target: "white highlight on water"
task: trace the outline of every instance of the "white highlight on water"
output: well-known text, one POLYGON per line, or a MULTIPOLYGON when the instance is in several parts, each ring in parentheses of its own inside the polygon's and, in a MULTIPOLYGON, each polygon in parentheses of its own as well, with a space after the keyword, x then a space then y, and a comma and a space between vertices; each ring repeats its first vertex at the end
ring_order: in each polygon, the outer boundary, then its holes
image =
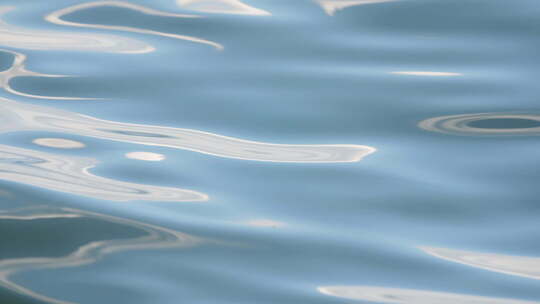
MULTIPOLYGON (((77 113, 0 98, 0 133, 7 133, 27 131, 51 132, 104 139, 145 145, 162 146, 193 151, 222 157, 256 161, 279 162, 312 163, 355 162, 376 151, 373 147, 358 145, 337 144, 325 145, 305 145, 275 144, 245 140, 197 130, 106 121, 77 113)), ((0 160, 4 165, 0 175, 0 179, 8 180, 54 190, 101 199, 124 201, 130 200, 177 201, 203 201, 208 199, 207 195, 195 191, 122 182, 92 175, 88 170, 99 162, 94 159, 52 154, 4 145, 0 145, 0 160)), ((10 72, 3 78, 4 88, 9 88, 9 80, 15 75, 33 75, 33 72, 26 71, 23 64, 26 56, 14 52, 16 59, 13 66, 18 68, 17 73, 10 72)), ((60 139, 41 139, 34 142, 38 144, 58 147, 77 146, 77 144, 60 139)), ((135 152, 125 156, 147 160, 160 160, 161 156, 147 152, 135 152)))
POLYGON ((4 145, 0 145, 0 162, 2 166, 0 173, 0 179, 35 186, 42 188, 99 199, 115 201, 145 200, 152 201, 187 202, 208 201, 208 196, 202 193, 185 189, 147 185, 119 181, 94 175, 89 171, 99 163, 96 159, 54 154, 4 145))
POLYGON ((277 228, 282 227, 286 225, 285 223, 273 220, 267 219, 254 219, 246 222, 246 225, 258 227, 266 227, 277 228))
POLYGON ((21 53, 3 49, 0 49, 0 52, 5 52, 13 55, 14 59, 10 68, 6 70, 0 72, 0 88, 12 94, 30 98, 43 99, 66 100, 87 100, 88 98, 71 97, 49 96, 35 95, 22 92, 16 90, 10 85, 11 80, 17 77, 21 77, 25 76, 30 77, 45 77, 52 78, 69 77, 71 76, 59 75, 47 74, 30 71, 26 69, 25 64, 27 56, 21 53))
POLYGON ((0 133, 6 133, 31 130, 56 132, 146 145, 170 147, 198 152, 222 157, 256 161, 310 163, 355 162, 376 151, 374 147, 347 144, 308 145, 274 144, 240 139, 197 130, 116 122, 97 119, 92 117, 58 109, 22 103, 0 98, 0 133))
POLYGON ((315 0, 328 15, 333 16, 337 11, 345 9, 350 7, 362 5, 371 4, 390 2, 397 1, 395 0, 315 0))
MULTIPOLYGON (((83 51, 89 51, 119 53, 147 53, 155 50, 152 46, 140 41, 124 37, 106 34, 64 32, 47 30, 28 29, 11 25, 0 19, 0 46, 4 46, 12 48, 36 50, 60 50, 83 51)), ((15 9, 12 7, 0 6, 0 17, 15 9)))
POLYGON ((394 71, 389 73, 392 73, 390 74, 403 75, 419 76, 434 77, 448 77, 463 76, 463 74, 462 73, 448 72, 425 71, 394 71))
POLYGON ((436 257, 450 261, 474 267, 485 269, 491 271, 540 280, 540 257, 516 256, 488 253, 483 253, 468 251, 443 248, 424 247, 420 247, 420 249, 429 254, 436 257))
POLYGON ((85 144, 77 141, 59 138, 39 138, 34 140, 33 139, 33 143, 37 145, 56 148, 65 149, 73 149, 84 148, 85 144))
POLYGON ((267 11, 250 6, 238 0, 175 0, 178 6, 184 9, 206 13, 234 14, 245 15, 264 16, 268 16, 272 14, 267 11))
POLYGON ((147 152, 138 151, 134 152, 130 152, 125 154, 125 157, 131 159, 141 160, 146 161, 161 161, 165 159, 166 158, 164 155, 156 153, 151 152, 147 152))
POLYGON ((464 294, 451 293, 409 289, 393 288, 370 286, 323 286, 318 288, 318 291, 327 295, 346 299, 355 300, 378 303, 395 304, 539 304, 540 302, 527 301, 511 299, 476 296, 464 294))
POLYGON ((63 20, 62 17, 75 12, 97 7, 108 6, 119 7, 134 10, 144 14, 153 15, 164 17, 185 18, 198 18, 199 16, 194 15, 178 14, 159 11, 142 6, 126 2, 118 1, 97 1, 95 2, 83 3, 58 10, 46 16, 45 20, 56 24, 75 27, 93 28, 132 32, 137 33, 154 35, 204 44, 209 45, 219 50, 223 49, 222 45, 218 43, 204 39, 190 36, 167 33, 151 30, 144 29, 125 26, 121 26, 94 24, 86 24, 63 20))

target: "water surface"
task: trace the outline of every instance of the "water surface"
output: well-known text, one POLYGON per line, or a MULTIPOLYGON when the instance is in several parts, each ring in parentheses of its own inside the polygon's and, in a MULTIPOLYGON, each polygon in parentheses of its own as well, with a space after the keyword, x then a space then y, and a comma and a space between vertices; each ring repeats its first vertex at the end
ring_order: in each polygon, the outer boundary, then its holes
POLYGON ((0 230, 4 236, 0 254, 0 303, 214 303, 397 303, 540 304, 539 160, 537 150, 540 131, 538 36, 540 7, 535 0, 222 0, 96 1, 80 0, 28 1, 4 0, 0 5, 0 230))

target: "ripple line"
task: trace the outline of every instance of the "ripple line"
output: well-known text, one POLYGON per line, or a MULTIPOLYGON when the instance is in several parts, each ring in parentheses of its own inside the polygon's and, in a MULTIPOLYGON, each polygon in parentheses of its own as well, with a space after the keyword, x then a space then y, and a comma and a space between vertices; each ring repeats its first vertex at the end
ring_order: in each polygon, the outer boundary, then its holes
POLYGON ((481 253, 469 251, 458 250, 443 248, 420 247, 421 250, 428 254, 446 260, 458 263, 491 271, 533 279, 540 280, 540 258, 536 257, 518 256, 513 256, 489 253, 481 253))
MULTIPOLYGON (((221 157, 259 161, 276 162, 321 163, 344 162, 356 162, 362 160, 366 156, 376 151, 373 147, 361 145, 341 144, 317 145, 299 145, 267 143, 240 139, 197 130, 147 125, 124 123, 104 120, 63 110, 18 102, 0 97, 0 133, 5 133, 23 131, 49 131, 146 145, 162 146, 193 151, 221 157)), ((19 66, 19 70, 25 71, 23 66, 19 66)), ((25 57, 20 57, 23 63, 25 57)))
POLYGON ((527 301, 511 299, 496 298, 453 293, 439 292, 410 289, 392 288, 369 286, 324 286, 318 288, 318 291, 326 295, 353 300, 365 301, 377 303, 398 304, 482 304, 539 304, 540 302, 527 301))
POLYGON ((35 186, 46 189, 100 199, 116 201, 141 200, 181 202, 195 202, 208 200, 208 195, 191 190, 154 186, 123 182, 93 175, 88 171, 98 163, 96 159, 53 154, 4 145, 0 145, 0 163, 2 167, 0 171, 0 179, 35 186))
POLYGON ((44 19, 52 23, 66 26, 90 28, 113 30, 147 34, 194 42, 211 46, 219 50, 223 50, 224 48, 221 44, 200 38, 190 36, 167 33, 156 31, 125 26, 121 26, 94 24, 79 23, 63 20, 62 17, 68 14, 83 10, 97 7, 108 6, 119 7, 134 10, 144 14, 166 17, 185 18, 197 18, 202 16, 178 14, 160 11, 134 4, 120 1, 96 1, 72 6, 58 10, 46 16, 44 19))
MULTIPOLYGON (((29 29, 18 27, 11 25, 0 19, 0 45, 20 49, 43 50, 62 50, 89 51, 138 54, 151 52, 156 49, 152 46, 140 41, 124 37, 105 34, 99 34, 64 32, 29 29)), ((7 13, 15 9, 14 7, 0 6, 0 18, 7 13)))
POLYGON ((499 113, 477 113, 475 114, 465 114, 444 116, 431 118, 422 121, 417 125, 421 128, 430 131, 455 135, 523 135, 536 136, 540 135, 540 114, 534 114, 499 113), (482 122, 490 121, 494 121, 498 120, 504 124, 504 120, 511 121, 520 120, 526 124, 534 123, 538 126, 531 127, 516 127, 496 128, 476 127, 470 125, 482 122))
POLYGON ((337 11, 345 9, 350 7, 355 6, 370 4, 390 2, 397 1, 395 0, 317 0, 316 2, 320 5, 323 10, 330 16, 334 16, 337 11))
POLYGON ((42 99, 67 100, 95 100, 99 98, 68 97, 35 95, 22 92, 16 90, 12 88, 10 84, 11 80, 17 77, 46 77, 51 78, 72 77, 74 76, 60 75, 46 74, 30 71, 26 69, 25 65, 27 58, 27 56, 21 53, 3 49, 0 49, 0 52, 4 52, 12 54, 14 56, 14 60, 11 67, 4 71, 0 72, 0 88, 5 90, 7 92, 12 94, 29 98, 42 99))
POLYGON ((357 162, 376 151, 374 147, 360 145, 342 144, 320 145, 301 145, 275 144, 245 140, 197 130, 116 122, 103 120, 80 114, 41 106, 20 103, 6 99, 0 98, 0 133, 5 133, 21 131, 46 131, 70 134, 145 145, 169 147, 197 152, 222 157, 246 160, 274 162, 319 163, 348 162, 357 162))
POLYGON ((268 16, 272 14, 267 11, 250 6, 238 0, 176 0, 177 5, 185 9, 206 13, 236 14, 241 15, 268 16))

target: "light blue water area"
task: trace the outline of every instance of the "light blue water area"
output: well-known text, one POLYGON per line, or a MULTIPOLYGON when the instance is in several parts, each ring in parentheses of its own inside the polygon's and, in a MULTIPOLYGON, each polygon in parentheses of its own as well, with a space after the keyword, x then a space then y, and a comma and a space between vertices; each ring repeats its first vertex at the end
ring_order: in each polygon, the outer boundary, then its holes
POLYGON ((156 1, 4 0, 0 4, 0 228, 0 303, 140 303, 163 304, 267 303, 528 304, 540 303, 539 157, 540 111, 538 104, 540 6, 536 0, 162 0, 156 1))

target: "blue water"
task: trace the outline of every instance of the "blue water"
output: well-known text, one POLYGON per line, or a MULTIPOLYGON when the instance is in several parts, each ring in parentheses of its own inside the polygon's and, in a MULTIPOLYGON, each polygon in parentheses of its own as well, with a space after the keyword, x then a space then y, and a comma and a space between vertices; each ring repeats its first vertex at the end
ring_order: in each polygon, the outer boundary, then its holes
POLYGON ((39 303, 129 303, 170 304, 263 303, 528 304, 540 303, 539 147, 540 123, 539 94, 540 5, 537 0, 164 0, 153 1, 1 0, 0 13, 0 304, 39 303))

